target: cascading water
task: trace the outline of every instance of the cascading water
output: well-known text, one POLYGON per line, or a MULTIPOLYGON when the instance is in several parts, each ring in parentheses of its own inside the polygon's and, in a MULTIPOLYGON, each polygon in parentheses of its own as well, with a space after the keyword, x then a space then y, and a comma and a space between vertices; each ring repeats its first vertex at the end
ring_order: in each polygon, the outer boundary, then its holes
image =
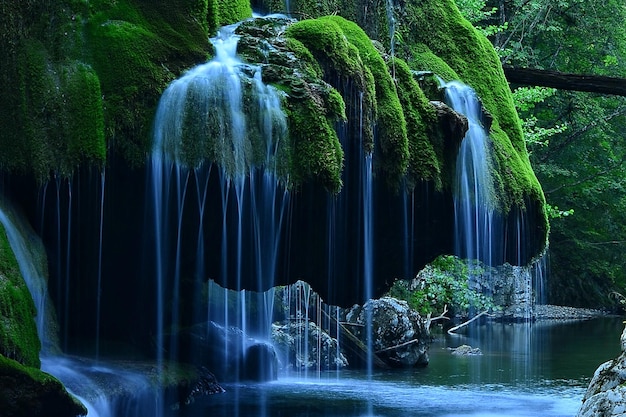
MULTIPOLYGON (((276 90, 262 82, 260 68, 244 64, 236 55, 238 36, 234 33, 238 24, 221 28, 218 36, 212 40, 216 55, 213 60, 190 70, 181 78, 173 82, 163 94, 156 113, 154 146, 151 158, 149 179, 153 197, 153 226, 157 296, 157 316, 156 331, 157 359, 162 368, 166 349, 170 359, 179 359, 176 332, 181 325, 211 321, 218 322, 228 336, 228 328, 238 328, 245 334, 233 345, 227 335, 224 339, 223 362, 227 363, 245 355, 249 335, 269 340, 274 291, 264 291, 274 286, 279 245, 290 198, 279 175, 280 155, 286 133, 286 119, 280 107, 281 97, 276 90), (259 292, 243 291, 230 292, 219 288, 209 278, 222 282, 236 282, 239 290, 243 288, 243 280, 253 273, 259 292), (205 264, 206 252, 212 249, 221 253, 218 266, 205 264), (194 306, 191 314, 178 311, 183 297, 191 297, 194 306), (205 226, 210 220, 221 222, 221 230, 211 229, 209 235, 205 226), (182 246, 189 234, 195 237, 196 247, 182 246), (187 219, 197 213, 197 221, 190 225, 187 219), (208 270, 219 271, 216 276, 208 277, 208 270), (185 286, 189 280, 193 281, 191 293, 185 286), (219 195, 222 199, 211 199, 209 195, 219 195), (188 257, 195 257, 196 261, 189 264, 188 257), (170 346, 166 346, 165 338, 170 337, 170 346), (188 189, 195 184, 195 194, 188 189), (203 303, 208 303, 208 308, 199 308, 203 303), (197 296, 204 292, 205 298, 197 296)), ((237 368, 229 378, 236 378, 240 372, 237 368)))
POLYGON ((154 395, 154 390, 146 377, 118 366, 100 364, 96 365, 92 360, 66 356, 62 355, 58 345, 58 338, 56 334, 54 311, 49 299, 47 284, 47 265, 44 248, 39 239, 24 221, 17 216, 6 202, 2 201, 0 209, 0 222, 3 226, 12 250, 15 256, 22 276, 33 298, 37 313, 36 318, 37 331, 41 342, 41 370, 55 376, 64 384, 68 391, 78 398, 86 406, 90 417, 114 417, 121 412, 128 417, 145 415, 154 411, 153 402, 147 401, 142 402, 143 406, 137 407, 142 396, 149 399, 154 395), (116 390, 120 393, 133 393, 132 398, 124 395, 111 396, 110 393, 116 390))
POLYGON ((493 197, 493 185, 490 172, 490 155, 488 151, 488 136, 482 125, 482 112, 480 103, 473 89, 458 82, 451 82, 445 85, 446 100, 453 109, 467 117, 468 121, 468 130, 461 144, 457 158, 454 188, 455 223, 455 252, 457 256, 466 259, 475 259, 490 265, 499 260, 493 258, 498 251, 494 217, 495 203, 493 197))
MULTIPOLYGON (((489 150, 489 136, 484 127, 484 119, 481 104, 472 88, 459 82, 453 81, 444 85, 447 103, 456 111, 464 115, 468 121, 468 130, 461 143, 456 163, 456 174, 454 186, 455 232, 455 254, 461 258, 482 263, 489 266, 503 265, 508 260, 516 265, 523 265, 527 255, 524 251, 527 244, 526 240, 530 227, 524 210, 515 213, 511 225, 507 225, 505 216, 498 212, 492 176, 491 157, 489 150)), ((518 272, 511 277, 518 302, 524 307, 524 313, 514 315, 527 321, 531 319, 533 303, 538 300, 537 293, 542 291, 542 279, 531 279, 531 269, 537 269, 536 277, 541 278, 542 265, 533 261, 533 265, 517 267, 518 272)), ((494 290, 493 282, 488 282, 478 285, 488 289, 490 296, 494 290)), ((470 282, 477 277, 469 277, 470 282)))

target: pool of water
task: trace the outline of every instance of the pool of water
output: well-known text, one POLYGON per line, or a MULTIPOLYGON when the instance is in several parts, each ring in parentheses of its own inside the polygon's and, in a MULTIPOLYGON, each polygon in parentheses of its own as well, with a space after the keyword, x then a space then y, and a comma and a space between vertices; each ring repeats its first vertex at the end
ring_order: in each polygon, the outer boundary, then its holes
POLYGON ((420 369, 383 371, 375 372, 370 378, 362 371, 329 372, 303 378, 296 375, 284 375, 274 382, 262 384, 225 384, 226 393, 203 398, 170 414, 190 417, 211 416, 247 417, 284 416, 296 417, 313 416, 335 417, 412 416, 436 417, 479 416, 484 417, 507 416, 524 417, 528 416, 563 417, 576 415, 586 388, 596 368, 602 363, 619 355, 619 337, 623 328, 622 318, 604 319, 565 323, 543 322, 532 324, 493 324, 473 327, 461 335, 440 335, 430 348, 430 366, 420 369), (463 357, 452 356, 448 348, 466 344, 482 349, 483 355, 463 357))

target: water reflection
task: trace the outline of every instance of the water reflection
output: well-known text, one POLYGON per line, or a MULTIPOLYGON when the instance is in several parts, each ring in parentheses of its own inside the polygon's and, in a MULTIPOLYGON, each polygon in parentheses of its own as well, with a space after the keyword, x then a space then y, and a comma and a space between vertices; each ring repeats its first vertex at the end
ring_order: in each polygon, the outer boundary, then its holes
POLYGON ((575 415, 589 380, 599 364, 619 354, 619 338, 623 325, 621 319, 603 319, 571 323, 499 324, 474 327, 466 335, 438 337, 431 347, 431 363, 427 368, 421 369, 375 372, 369 382, 365 371, 323 372, 318 380, 284 377, 275 382, 264 384, 237 384, 225 385, 227 392, 222 395, 207 397, 180 411, 178 415, 193 417, 206 416, 324 416, 328 417, 397 416, 451 417, 456 416, 513 416, 520 417, 533 416, 562 417, 575 415), (447 348, 467 344, 482 349, 483 356, 461 357, 452 356, 447 348))

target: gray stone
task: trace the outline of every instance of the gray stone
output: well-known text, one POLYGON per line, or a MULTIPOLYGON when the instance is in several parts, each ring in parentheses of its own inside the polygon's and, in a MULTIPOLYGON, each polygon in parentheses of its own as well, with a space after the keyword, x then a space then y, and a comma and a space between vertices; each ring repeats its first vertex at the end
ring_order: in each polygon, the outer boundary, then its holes
POLYGON ((626 328, 622 334, 620 339, 622 350, 622 354, 617 358, 601 365, 595 372, 584 397, 582 406, 577 416, 582 417, 622 417, 626 416, 626 328))
POLYGON ((368 311, 371 311, 372 329, 372 350, 381 360, 393 367, 403 367, 424 366, 428 365, 428 351, 430 340, 430 333, 418 312, 410 308, 407 302, 389 297, 378 299, 370 300, 363 306, 356 305, 347 311, 345 315, 347 323, 353 324, 353 333, 367 346, 367 327, 368 311))

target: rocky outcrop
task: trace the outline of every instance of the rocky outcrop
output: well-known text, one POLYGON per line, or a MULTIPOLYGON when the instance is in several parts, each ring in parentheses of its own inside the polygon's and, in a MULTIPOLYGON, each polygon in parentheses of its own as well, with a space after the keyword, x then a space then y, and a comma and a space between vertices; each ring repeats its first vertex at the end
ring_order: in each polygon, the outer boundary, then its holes
POLYGON ((602 364, 595 372, 584 397, 582 406, 578 413, 578 417, 603 417, 622 416, 626 415, 626 328, 622 334, 620 339, 622 354, 617 358, 602 364))
POLYGON ((299 320, 299 321, 289 321, 283 324, 272 324, 272 340, 276 344, 282 366, 286 370, 299 370, 312 369, 331 370, 344 368, 348 365, 348 361, 340 349, 337 339, 330 336, 326 331, 310 321, 299 320))
POLYGON ((351 328, 353 334, 359 338, 367 346, 368 332, 366 322, 371 314, 372 351, 383 361, 391 367, 404 367, 425 366, 429 363, 428 350, 430 339, 430 334, 418 312, 410 308, 407 302, 388 297, 370 300, 363 306, 355 306, 345 312, 346 326, 351 328))

